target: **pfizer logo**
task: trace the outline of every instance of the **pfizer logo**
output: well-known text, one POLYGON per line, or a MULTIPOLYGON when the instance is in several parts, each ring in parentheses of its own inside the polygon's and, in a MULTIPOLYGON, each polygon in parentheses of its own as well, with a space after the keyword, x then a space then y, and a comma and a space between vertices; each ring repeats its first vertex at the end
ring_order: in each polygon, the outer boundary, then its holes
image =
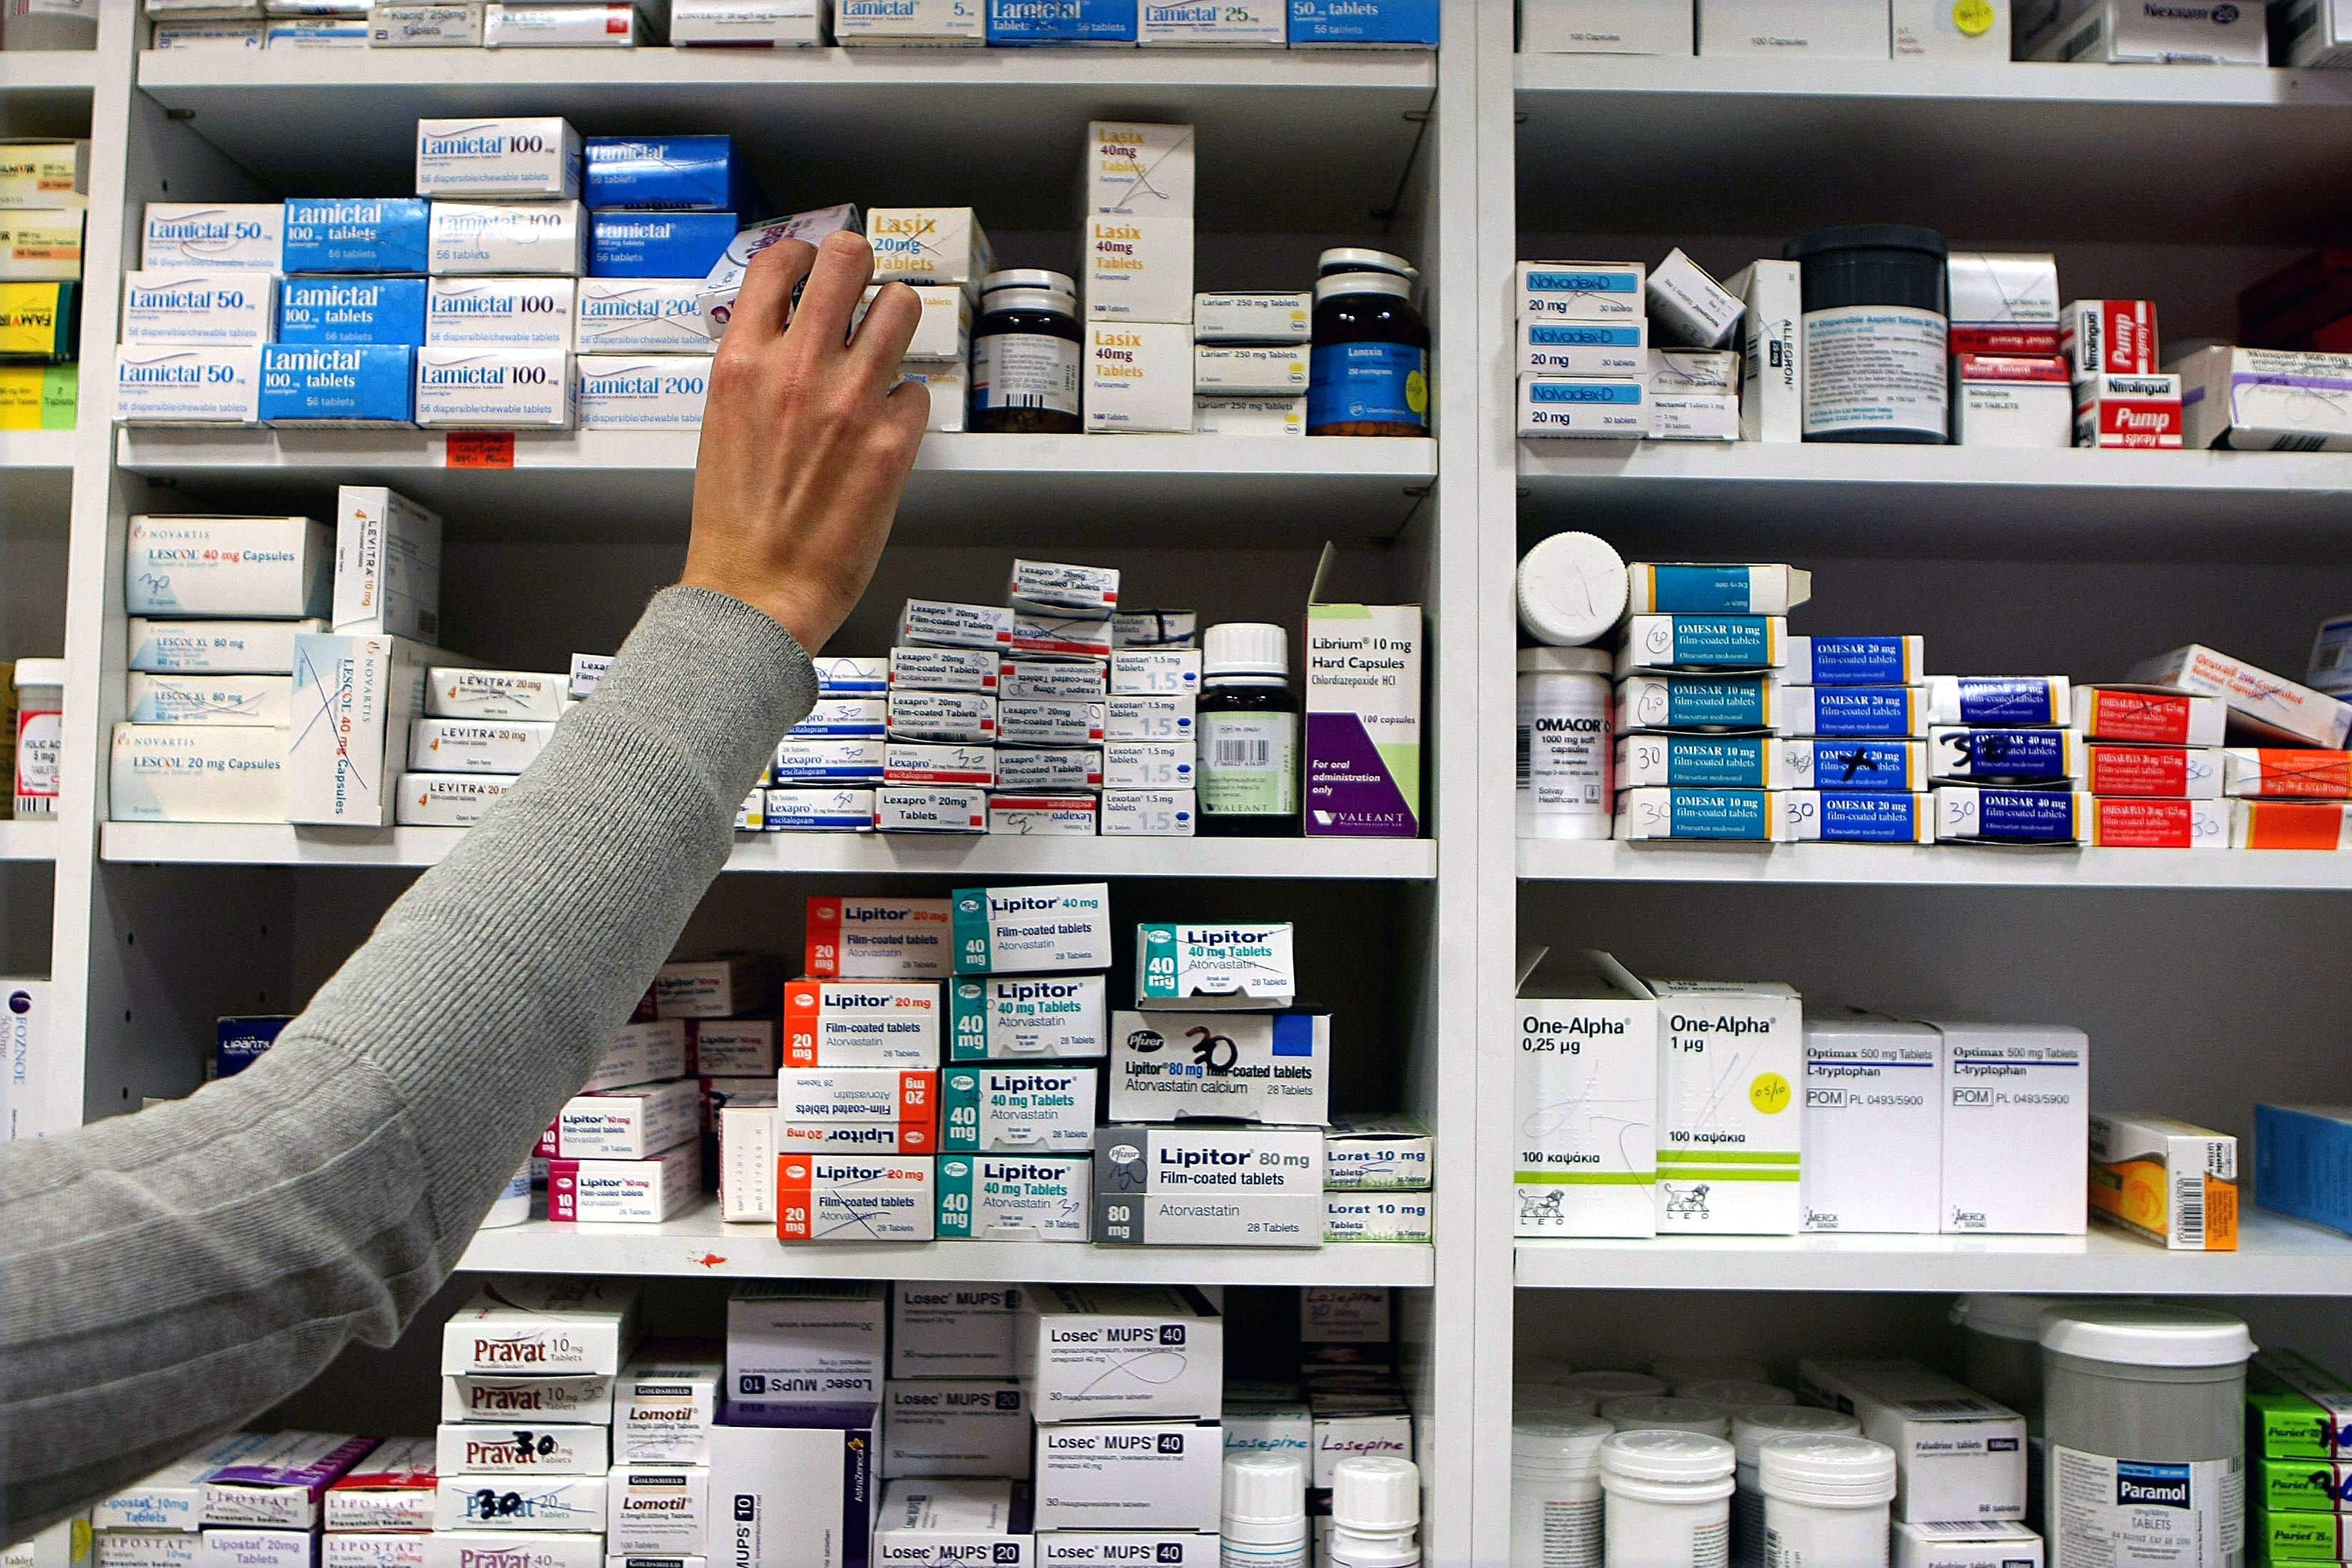
POLYGON ((30 1012, 32 1005, 31 998, 28 993, 19 990, 9 993, 7 1009, 13 1014, 22 1016, 30 1012))
POLYGON ((2241 8, 2238 5, 2227 3, 2215 5, 2211 14, 2213 22, 2218 26, 2228 26, 2241 20, 2241 8))
POLYGON ((1108 1152, 1110 1160, 1116 1164, 1134 1163, 1141 1158, 1141 1152, 1139 1146, 1123 1142, 1113 1145, 1108 1152))

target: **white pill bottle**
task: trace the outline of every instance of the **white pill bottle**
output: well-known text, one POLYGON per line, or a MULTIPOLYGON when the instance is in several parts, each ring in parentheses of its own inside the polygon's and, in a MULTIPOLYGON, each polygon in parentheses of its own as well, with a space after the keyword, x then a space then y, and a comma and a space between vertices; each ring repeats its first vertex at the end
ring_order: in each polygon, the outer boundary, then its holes
POLYGON ((1512 1449, 1511 1568, 1602 1568, 1603 1501, 1600 1481, 1600 1449, 1615 1428, 1590 1414, 1562 1414, 1557 1407, 1546 1408, 1540 1403, 1515 1422, 1512 1449))
POLYGON ((1612 832, 1614 750, 1612 658, 1605 650, 1585 647, 1522 648, 1517 655, 1516 718, 1517 742, 1516 816, 1518 837, 1579 840, 1607 839, 1612 832))
POLYGON ((1309 1568, 1308 1527, 1305 1506, 1307 1475, 1303 1460, 1292 1455, 1245 1453, 1227 1457, 1223 1461, 1222 1485, 1221 1568, 1309 1568))
POLYGON ((1776 1436, 1760 1446, 1759 1466, 1765 1500, 1764 1538, 1766 1568, 1885 1568, 1889 1561, 1889 1511, 1895 1489, 1895 1455, 1891 1447, 1857 1436, 1815 1434, 1776 1436))
POLYGON ((1359 1456, 1343 1459, 1333 1468, 1332 1530, 1323 1568, 1419 1568, 1420 1482, 1417 1467, 1410 1460, 1379 1456, 1359 1456))
POLYGON ((1727 1568, 1729 1548, 1728 1501, 1733 1490, 1734 1448, 1726 1439, 1677 1430, 1616 1432, 1601 1447, 1601 1482, 1605 1496, 1605 1568, 1727 1568))
POLYGON ((1736 1568, 1759 1568, 1764 1561, 1765 1503, 1759 1472, 1761 1445, 1776 1437, 1792 1435, 1854 1435, 1861 1431, 1857 1418, 1850 1415, 1814 1406, 1750 1406, 1735 1417, 1731 1436, 1737 1458, 1736 1491, 1732 1505, 1732 1561, 1736 1568))

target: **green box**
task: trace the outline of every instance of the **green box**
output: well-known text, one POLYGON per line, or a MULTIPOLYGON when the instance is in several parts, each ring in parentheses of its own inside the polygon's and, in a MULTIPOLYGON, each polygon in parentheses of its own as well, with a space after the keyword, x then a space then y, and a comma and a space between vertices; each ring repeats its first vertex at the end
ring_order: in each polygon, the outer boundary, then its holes
POLYGON ((2273 1563, 2335 1563, 2347 1561, 2344 1516, 2333 1513, 2254 1512, 2249 1517, 2249 1545, 2256 1558, 2273 1563))
POLYGON ((72 363, 49 364, 0 363, 0 430, 69 430, 77 427, 79 366, 72 363))
POLYGON ((2322 1459, 2266 1458, 2257 1460, 2251 1505, 2283 1513, 2343 1513, 2352 1510, 2352 1466, 2322 1459))
POLYGON ((2248 1367, 2249 1454, 2284 1458, 2352 1459, 2352 1384, 2299 1352, 2289 1351, 2259 1352, 2248 1367))

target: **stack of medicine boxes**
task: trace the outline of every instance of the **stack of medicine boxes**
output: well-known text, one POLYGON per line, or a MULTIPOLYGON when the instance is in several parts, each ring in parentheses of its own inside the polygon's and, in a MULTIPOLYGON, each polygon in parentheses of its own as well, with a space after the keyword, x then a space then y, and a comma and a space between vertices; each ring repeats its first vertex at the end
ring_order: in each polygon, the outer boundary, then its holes
POLYGON ((1369 1456, 1410 1459, 1415 1452, 1411 1408, 1399 1381, 1391 1292, 1379 1289, 1304 1287, 1300 1293, 1301 1385, 1296 1389, 1227 1384, 1225 1420, 1228 1455, 1240 1451, 1295 1455, 1305 1461, 1306 1505, 1314 1524, 1319 1557, 1329 1560, 1332 1492, 1338 1463, 1345 1458, 1369 1456), (1246 1402, 1237 1410, 1237 1394, 1246 1402))
POLYGON ((585 143, 584 195, 589 215, 588 275, 578 283, 576 310, 567 310, 557 324, 577 353, 579 418, 582 428, 699 429, 714 343, 702 331, 697 296, 702 281, 753 213, 752 188, 730 135, 698 135, 648 139, 591 137, 585 143))
POLYGON ((1193 348, 1195 142, 1193 126, 1091 121, 1082 162, 1081 222, 1084 227, 1081 289, 1086 334, 1082 427, 1088 432, 1190 432, 1193 427, 1193 348))
POLYGON ((2285 847, 2328 850, 2352 846, 2352 753, 2343 750, 2231 747, 2221 753, 2224 794, 2230 800, 2232 847, 2285 847))
POLYGON ((2072 777, 2091 795, 2089 842, 2107 847, 2226 848, 2231 844, 2230 811, 2225 802, 2224 706, 2218 698, 2160 688, 2095 685, 2074 687, 2072 696, 2073 729, 2080 738, 2081 767, 2072 777))
POLYGON ((1411 1118, 1393 1114, 1350 1115, 1335 1113, 1325 1137, 1326 1244, 1362 1241, 1427 1241, 1433 1237, 1433 1151, 1427 1127, 1411 1118))
MULTIPOLYGON (((420 198, 296 198, 286 201, 280 221, 284 280, 279 289, 277 346, 260 350, 258 418, 263 422, 410 423, 415 419, 418 359, 427 340, 427 269, 432 252, 431 203, 420 198)), ((152 207, 149 221, 151 239, 156 224, 152 207)))
MULTIPOLYGON (((1120 592, 1120 574, 1116 568, 1014 560, 1009 574, 1010 641, 999 671, 996 778, 987 804, 990 832, 1056 835, 1097 833, 1101 827, 1100 802, 1093 792, 1104 785, 1102 748, 1109 733, 1108 700, 1118 689, 1112 679, 1113 621, 1120 592)), ((1194 680, 1182 699, 1185 720, 1191 719, 1194 680)), ((1181 663, 1190 655, 1164 656, 1181 663)))
POLYGON ((1935 829, 1937 841, 2021 844, 2069 844, 2090 838, 2092 813, 2088 795, 2078 793, 2080 744, 2067 728, 2072 719, 2071 684, 2067 677, 1936 677, 1929 695, 1931 773, 1935 782, 1935 829))
POLYGON ((743 1564, 853 1563, 866 1561, 879 1489, 875 1467, 886 1333, 884 1287, 862 1282, 747 1283, 728 1301, 722 1405, 709 1433, 707 1486, 718 1554, 743 1564))
POLYGON ((1649 438, 1682 441, 1737 441, 1742 437, 1740 395, 1742 374, 1738 332, 1745 315, 1745 285, 1737 292, 1727 289, 1678 248, 1648 272, 1644 290, 1653 347, 1644 359, 1643 374, 1650 419, 1649 438))
POLYGON ((1636 563, 1630 566, 1629 616, 1616 658, 1616 837, 1622 839, 1697 838, 1772 841, 1927 842, 1932 837, 1921 735, 1927 712, 1922 638, 1907 635, 1790 637, 1786 614, 1810 597, 1811 574, 1783 564, 1636 563))
POLYGON ((538 1550, 562 1563, 594 1562, 604 1552, 612 1455, 614 1381, 629 1360, 638 1329, 638 1292, 634 1280, 526 1277, 488 1281, 444 1327, 442 1421, 436 1434, 437 1506, 427 1568, 456 1568, 475 1554, 538 1550))
POLYGON ((2181 376, 2161 371, 2155 302, 2149 300, 2094 300, 2071 301, 2061 320, 2060 344, 2074 384, 2074 446, 2102 448, 2179 449, 2184 446, 2185 421, 2181 376))
POLYGON ((383 1442, 325 1491, 319 1568, 425 1568, 425 1548, 437 1512, 436 1439, 432 1437, 394 1437, 383 1442))
POLYGON ((1978 447, 2043 448, 2070 447, 2074 444, 2073 378, 2060 351, 2060 296, 2055 256, 2045 253, 1994 253, 1953 251, 1947 263, 1952 378, 1948 432, 1953 444, 1978 447))
POLYGON ((2352 1505, 2346 1501, 2343 1477, 2352 1460, 2352 1383, 2294 1350, 2259 1351, 2247 1368, 2248 1465, 2252 1469, 2248 1537, 2259 1561, 2273 1563, 2307 1560, 2322 1563, 2344 1560, 2352 1533, 2352 1505))
POLYGON ((1198 293, 1193 300, 1193 429, 1197 435, 1230 437, 1304 437, 1306 427, 1313 302, 1312 292, 1198 293))
POLYGON ((992 248, 972 208, 873 208, 867 215, 867 237, 873 251, 875 283, 865 297, 868 306, 883 282, 902 281, 913 288, 922 310, 902 364, 902 375, 925 382, 929 390, 929 430, 956 433, 964 429, 968 394, 967 365, 972 320, 987 275, 995 269, 992 248))
POLYGON ((1108 1121, 1095 1138, 1095 1240, 1103 1245, 1319 1246, 1328 1222, 1324 1162, 1331 1058, 1328 1013, 1297 1006, 1292 927, 1286 922, 1146 925, 1136 928, 1136 1010, 1114 1013, 1110 1026, 1108 1121))
POLYGON ((89 142, 17 142, 7 149, 12 174, 0 183, 0 320, 11 324, 0 336, 0 429, 72 429, 78 417, 77 301, 82 274, 89 142))
POLYGON ((1519 434, 1523 437, 1577 437, 1639 440, 1653 433, 1650 397, 1643 375, 1649 365, 1650 325, 1644 305, 1645 268, 1638 262, 1519 262, 1517 271, 1519 434))
POLYGON ((410 722, 406 772, 402 774, 395 820, 404 826, 474 826, 547 745, 571 699, 567 673, 483 669, 437 666, 427 668, 422 714, 410 722))
POLYGON ((417 353, 415 421, 434 428, 566 429, 573 426, 576 408, 571 346, 577 279, 585 268, 589 226, 583 203, 583 145, 578 132, 565 119, 419 120, 415 188, 430 202, 427 268, 432 276, 425 347, 417 353))
MULTIPOLYGON (((339 204, 292 202, 283 204, 147 204, 140 268, 124 277, 117 386, 140 388, 128 398, 118 394, 118 418, 148 417, 249 425, 258 421, 261 358, 274 340, 300 348, 362 340, 325 335, 328 320, 355 320, 377 308, 381 279, 303 277, 281 290, 280 269, 289 254, 300 267, 320 268, 328 252, 307 209, 339 204), (284 215, 303 208, 302 244, 290 254, 282 246, 284 215), (317 301, 338 300, 331 311, 317 301)), ((409 343, 422 341, 422 278, 414 282, 409 343)), ((423 269, 421 205, 420 219, 411 269, 423 269)))
POLYGON ((256 1448, 209 1474, 205 1480, 199 1568, 309 1568, 317 1561, 324 1492, 379 1446, 376 1438, 305 1431, 282 1431, 266 1435, 256 1448))
POLYGON ((1201 1291, 1182 1286, 1029 1287, 1014 1340, 1015 1363, 1036 1424, 1033 1489, 1040 1561, 1204 1564, 1215 1560, 1222 1521, 1223 1318, 1201 1291), (1137 1344, 1154 1347, 1151 1356, 1136 1355, 1137 1344))
POLYGON ((608 1477, 607 1550, 614 1558, 676 1560, 703 1554, 720 1539, 709 1497, 711 1434, 723 1399, 724 1347, 706 1341, 645 1341, 625 1365, 612 1395, 612 1469, 608 1477))
POLYGON ((877 1524, 876 1554, 880 1562, 1034 1562, 1025 1488, 1033 1468, 1033 1433, 1026 1394, 1015 1376, 1013 1340, 1026 1292, 1022 1287, 901 1283, 892 1287, 889 1375, 884 1385, 881 1473, 885 1484, 877 1524), (990 1554, 960 1559, 943 1548, 981 1548, 990 1554), (995 1548, 1023 1549, 1021 1557, 995 1555, 995 1548))

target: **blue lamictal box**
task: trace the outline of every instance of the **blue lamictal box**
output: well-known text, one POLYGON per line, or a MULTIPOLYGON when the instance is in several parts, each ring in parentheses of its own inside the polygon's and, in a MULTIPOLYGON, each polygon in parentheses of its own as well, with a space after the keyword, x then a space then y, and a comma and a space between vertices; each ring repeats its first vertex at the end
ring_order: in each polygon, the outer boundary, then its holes
POLYGON ((262 349, 259 418, 264 425, 310 424, 331 425, 406 424, 414 421, 416 349, 404 345, 271 345, 262 349))
POLYGON ((678 279, 706 277, 722 257, 740 231, 739 216, 734 212, 649 212, 621 210, 593 212, 591 216, 589 273, 590 277, 678 279))
POLYGON ((230 1078, 253 1064, 270 1047, 294 1016, 224 1016, 216 1020, 215 1078, 230 1078))
POLYGON ((721 134, 652 138, 590 137, 585 143, 584 205, 592 210, 614 209, 741 212, 747 208, 751 184, 730 136, 721 134))
POLYGON ((281 285, 277 338, 280 344, 382 344, 419 346, 425 342, 428 279, 419 277, 329 276, 289 277, 281 285))
POLYGON ((2340 1105, 2283 1106, 2257 1102, 2254 1112, 2254 1202, 2259 1207, 2340 1231, 2352 1232, 2352 1115, 2340 1105))
POLYGON ((987 43, 992 47, 1094 45, 1133 45, 1137 43, 1139 8, 1134 0, 988 0, 987 43))
POLYGON ((423 198, 295 199, 285 202, 281 253, 284 273, 359 273, 422 275, 428 269, 429 203, 423 198))
POLYGON ((1434 47, 1440 42, 1440 0, 1289 0, 1289 43, 1295 47, 1344 45, 1397 47, 1434 47))

